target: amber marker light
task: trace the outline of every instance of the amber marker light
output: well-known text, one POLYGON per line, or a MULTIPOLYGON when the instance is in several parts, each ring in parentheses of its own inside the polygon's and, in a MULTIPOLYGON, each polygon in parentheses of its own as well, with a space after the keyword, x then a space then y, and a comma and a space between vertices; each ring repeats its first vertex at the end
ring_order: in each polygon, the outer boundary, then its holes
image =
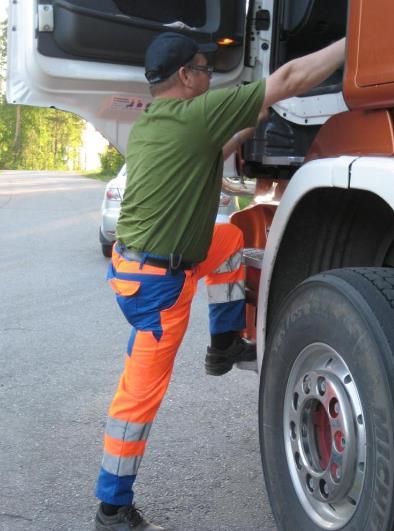
POLYGON ((229 46, 237 44, 237 41, 233 39, 228 37, 225 37, 218 40, 217 39, 217 44, 221 46, 229 46))

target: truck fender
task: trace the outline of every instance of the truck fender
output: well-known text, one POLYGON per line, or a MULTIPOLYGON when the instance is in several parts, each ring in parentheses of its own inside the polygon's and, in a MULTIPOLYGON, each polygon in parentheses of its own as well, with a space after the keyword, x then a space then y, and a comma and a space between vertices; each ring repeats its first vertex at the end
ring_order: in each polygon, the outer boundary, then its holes
POLYGON ((368 191, 378 196, 382 199, 394 210, 394 157, 360 157, 352 165, 350 177, 350 188, 368 191))
POLYGON ((350 188, 350 172, 353 163, 357 160, 357 156, 342 156, 340 157, 314 160, 305 164, 295 173, 286 189, 275 214, 269 233, 263 259, 259 288, 257 319, 257 359, 259 372, 262 365, 266 339, 266 324, 269 293, 271 280, 278 251, 289 220, 294 210, 301 199, 312 190, 320 188, 350 188))

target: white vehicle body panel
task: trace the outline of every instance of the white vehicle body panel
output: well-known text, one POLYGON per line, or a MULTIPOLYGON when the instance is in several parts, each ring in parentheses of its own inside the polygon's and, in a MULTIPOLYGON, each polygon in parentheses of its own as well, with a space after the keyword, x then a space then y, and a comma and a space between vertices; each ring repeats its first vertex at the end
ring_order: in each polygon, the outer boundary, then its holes
POLYGON ((377 195, 382 199, 394 210, 394 158, 382 157, 361 157, 353 163, 351 170, 350 187, 356 189, 368 191, 377 195))
POLYGON ((269 233, 265 250, 261 272, 258 303, 257 330, 257 341, 258 369, 261 370, 266 339, 266 322, 270 285, 277 255, 287 224, 294 210, 301 199, 311 191, 320 188, 349 188, 349 169, 356 157, 342 156, 344 157, 323 159, 310 162, 301 167, 294 175, 288 185, 276 211, 269 233))
MULTIPOLYGON (((38 53, 36 32, 39 31, 39 21, 37 0, 26 2, 9 3, 7 100, 12 103, 56 108, 75 113, 90 122, 124 155, 131 126, 140 112, 151 100, 142 67, 48 57, 38 53)), ((261 79, 269 75, 269 70, 273 23, 268 31, 252 32, 249 62, 253 67, 246 67, 241 62, 237 68, 226 74, 215 73, 212 80, 212 88, 234 85, 241 82, 261 79), (269 46, 265 50, 263 44, 269 46)), ((301 124, 322 124, 332 115, 346 109, 341 93, 304 98, 292 98, 279 103, 273 107, 289 120, 301 124)), ((273 13, 274 1, 270 0, 264 3, 264 8, 273 13)), ((262 7, 256 4, 255 11, 262 7)))
POLYGON ((273 107, 277 112, 291 122, 302 125, 308 124, 311 125, 324 124, 332 115, 348 110, 343 97, 342 92, 335 94, 327 94, 323 96, 301 97, 292 98, 276 103, 273 107))
MULTIPOLYGON (((37 52, 38 11, 37 0, 15 3, 11 0, 9 6, 8 54, 7 99, 10 103, 56 108, 75 113, 91 123, 124 155, 130 128, 140 112, 151 100, 143 67, 46 57, 37 52)), ((244 67, 241 63, 238 68, 226 74, 214 74, 212 81, 212 87, 226 86, 238 83, 242 80, 244 67)))

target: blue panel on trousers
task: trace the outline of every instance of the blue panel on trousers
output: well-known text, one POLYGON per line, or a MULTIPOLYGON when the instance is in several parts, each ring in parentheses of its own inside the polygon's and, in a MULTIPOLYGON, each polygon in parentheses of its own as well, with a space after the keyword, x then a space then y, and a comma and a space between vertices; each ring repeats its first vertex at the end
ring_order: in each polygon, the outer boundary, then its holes
POLYGON ((125 476, 119 477, 106 471, 101 467, 99 474, 96 490, 96 497, 102 501, 114 505, 129 505, 132 503, 133 497, 132 487, 136 476, 125 476))
POLYGON ((245 300, 238 300, 229 302, 210 304, 209 307, 209 314, 210 334, 216 334, 231 331, 237 331, 242 330, 246 327, 245 316, 245 300))
POLYGON ((177 274, 158 275, 129 273, 118 273, 111 264, 108 270, 108 279, 115 278, 124 280, 137 281, 140 283, 140 288, 133 296, 125 296, 117 295, 117 301, 123 313, 130 324, 138 330, 145 331, 151 331, 158 341, 163 334, 160 317, 160 312, 173 306, 179 297, 183 287, 185 279, 184 271, 177 274))

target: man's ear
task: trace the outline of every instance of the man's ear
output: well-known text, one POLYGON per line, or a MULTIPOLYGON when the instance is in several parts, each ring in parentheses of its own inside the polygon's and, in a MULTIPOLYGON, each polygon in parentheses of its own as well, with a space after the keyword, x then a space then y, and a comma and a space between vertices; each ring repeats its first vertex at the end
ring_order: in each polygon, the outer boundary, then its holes
POLYGON ((191 69, 190 69, 183 66, 178 70, 178 75, 181 82, 184 87, 188 88, 192 88, 192 74, 191 69))

